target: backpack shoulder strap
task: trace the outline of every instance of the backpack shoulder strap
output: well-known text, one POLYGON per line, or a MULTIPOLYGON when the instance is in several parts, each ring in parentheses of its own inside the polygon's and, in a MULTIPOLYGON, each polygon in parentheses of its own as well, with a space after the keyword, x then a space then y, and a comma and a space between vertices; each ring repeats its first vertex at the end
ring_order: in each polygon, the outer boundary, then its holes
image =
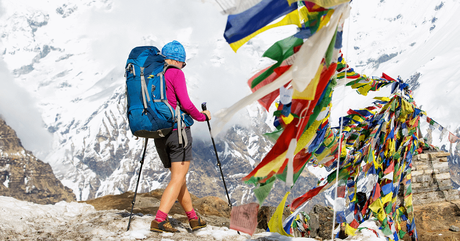
MULTIPOLYGON (((179 99, 176 95, 176 103, 177 103, 175 111, 176 120, 178 133, 179 139, 179 145, 181 145, 185 148, 188 144, 187 136, 185 132, 185 123, 183 123, 181 112, 180 103, 179 99)), ((163 79, 164 81, 164 75, 169 68, 174 68, 181 69, 175 65, 171 65, 165 64, 163 71, 159 73, 163 79)))
POLYGON ((180 68, 174 65, 170 65, 166 63, 165 64, 163 69, 164 70, 157 75, 163 74, 164 75, 167 70, 167 69, 172 68, 180 69, 180 68))

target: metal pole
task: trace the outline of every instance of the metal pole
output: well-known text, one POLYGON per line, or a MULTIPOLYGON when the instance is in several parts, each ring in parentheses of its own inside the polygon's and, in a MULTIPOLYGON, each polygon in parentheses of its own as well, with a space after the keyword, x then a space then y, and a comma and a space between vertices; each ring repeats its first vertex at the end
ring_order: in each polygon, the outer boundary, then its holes
MULTIPOLYGON (((206 118, 208 126, 208 127, 211 137, 212 142, 214 149, 217 161, 217 164, 219 167, 222 178, 226 193, 228 199, 229 207, 232 207, 231 201, 229 195, 226 184, 221 166, 221 162, 220 162, 217 151, 214 139, 212 135, 210 123, 208 118, 206 114, 206 118)), ((204 102, 203 104, 202 102, 202 107, 203 111, 208 109, 206 107, 206 102, 204 102)))
POLYGON ((143 165, 146 152, 148 140, 148 138, 145 138, 145 143, 142 158, 140 162, 141 164, 139 172, 139 174, 135 190, 134 197, 132 202, 132 206, 130 214, 130 216, 128 224, 127 231, 129 231, 130 227, 130 225, 132 217, 133 210, 135 203, 135 201, 137 193, 139 183, 141 175, 141 173, 143 165))

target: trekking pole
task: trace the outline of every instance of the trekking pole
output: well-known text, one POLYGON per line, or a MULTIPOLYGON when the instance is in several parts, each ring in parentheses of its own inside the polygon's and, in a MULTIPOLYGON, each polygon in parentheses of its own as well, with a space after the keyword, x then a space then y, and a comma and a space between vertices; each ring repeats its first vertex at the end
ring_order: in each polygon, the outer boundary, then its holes
POLYGON ((135 201, 137 193, 139 182, 141 175, 141 173, 143 165, 146 152, 147 145, 148 141, 148 138, 145 138, 145 142, 144 149, 141 161, 140 160, 141 165, 140 167, 139 174, 135 190, 134 197, 132 202, 132 206, 129 220, 128 224, 127 231, 129 231, 130 227, 131 220, 134 206, 135 205, 135 201))
MULTIPOLYGON (((207 115, 206 114, 206 119, 211 137, 212 142, 216 156, 217 162, 218 167, 219 165, 221 175, 228 199, 229 207, 232 208, 232 206, 231 202, 227 188, 222 170, 221 165, 221 163, 219 159, 215 143, 214 139, 212 135, 210 123, 207 115)), ((205 102, 203 103, 202 104, 202 109, 203 111, 207 110, 206 106, 206 102, 205 102)))

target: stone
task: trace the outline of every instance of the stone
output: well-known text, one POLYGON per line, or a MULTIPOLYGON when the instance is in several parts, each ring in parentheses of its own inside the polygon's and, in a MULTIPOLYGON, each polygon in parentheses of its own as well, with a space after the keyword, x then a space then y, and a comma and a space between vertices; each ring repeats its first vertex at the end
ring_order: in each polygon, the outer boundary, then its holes
POLYGON ((310 237, 314 237, 318 236, 323 239, 330 239, 332 230, 332 228, 333 210, 331 208, 316 204, 312 209, 309 214, 310 217, 309 226, 311 229, 310 237))
MULTIPOLYGON (((257 227, 259 229, 267 230, 268 226, 268 223, 270 219, 276 210, 276 207, 268 206, 263 206, 259 208, 259 211, 257 217, 258 224, 257 227)), ((283 213, 283 220, 289 216, 290 214, 289 208, 285 208, 284 212, 283 213)))
POLYGON ((453 226, 453 225, 449 227, 449 230, 455 232, 459 232, 460 230, 460 228, 456 226, 453 226))

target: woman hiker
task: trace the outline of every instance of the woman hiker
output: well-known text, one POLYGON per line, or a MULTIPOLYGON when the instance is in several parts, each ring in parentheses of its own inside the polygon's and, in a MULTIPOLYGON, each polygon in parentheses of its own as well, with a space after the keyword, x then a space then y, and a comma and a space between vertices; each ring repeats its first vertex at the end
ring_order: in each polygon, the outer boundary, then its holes
MULTIPOLYGON (((186 183, 186 177, 192 158, 192 139, 190 127, 186 126, 184 136, 183 143, 189 142, 185 147, 179 144, 179 130, 175 129, 168 135, 162 138, 154 139, 157 152, 165 168, 169 168, 171 172, 171 179, 162 196, 159 208, 153 221, 152 220, 150 230, 156 232, 178 232, 178 230, 172 227, 168 219, 167 215, 177 199, 188 217, 190 226, 193 231, 202 228, 206 226, 206 222, 197 216, 193 208, 191 198, 186 183)), ((198 121, 203 121, 210 120, 211 116, 210 112, 206 110, 201 112, 194 106, 189 97, 187 91, 185 77, 181 69, 185 67, 186 54, 184 48, 179 42, 175 40, 165 45, 162 49, 162 53, 165 57, 166 64, 175 66, 167 69, 164 75, 166 83, 166 93, 168 101, 172 108, 175 109, 179 101, 182 110, 198 121)))

